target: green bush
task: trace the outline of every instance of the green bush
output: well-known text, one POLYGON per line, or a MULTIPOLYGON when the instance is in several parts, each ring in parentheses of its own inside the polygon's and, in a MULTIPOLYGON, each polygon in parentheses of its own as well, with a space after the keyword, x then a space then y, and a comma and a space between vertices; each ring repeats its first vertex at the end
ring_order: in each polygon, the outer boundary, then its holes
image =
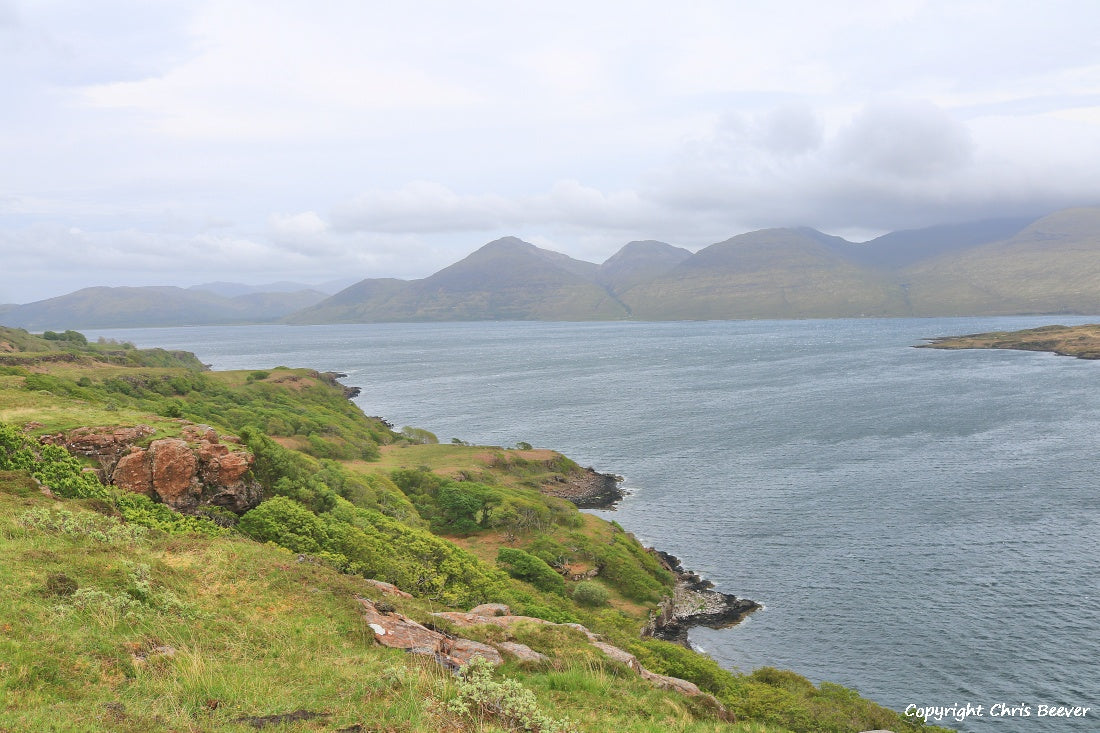
POLYGON ((517 548, 500 548, 497 555, 497 563, 502 567, 513 577, 529 583, 539 590, 560 595, 564 594, 564 579, 552 568, 542 560, 537 557, 517 548))
POLYGON ((572 596, 573 600, 582 605, 592 607, 598 607, 606 605, 609 599, 609 592, 605 587, 596 581, 589 580, 585 580, 578 583, 573 590, 572 596))

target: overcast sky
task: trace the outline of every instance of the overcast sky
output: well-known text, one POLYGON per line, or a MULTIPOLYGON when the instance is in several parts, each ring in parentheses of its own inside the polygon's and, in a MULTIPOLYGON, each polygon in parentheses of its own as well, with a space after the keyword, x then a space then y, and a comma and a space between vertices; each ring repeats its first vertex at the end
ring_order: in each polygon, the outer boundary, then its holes
POLYGON ((1100 6, 1095 0, 1034 2, 880 0, 824 2, 693 1, 421 2, 323 1, 0 0, 0 302, 27 302, 92 285, 189 285, 218 279, 248 283, 426 276, 504 234, 599 263, 632 239, 659 239, 694 250, 742 232, 770 226, 807 225, 859 241, 890 230, 1006 215, 1039 214, 1067 206, 1100 204, 1100 6))

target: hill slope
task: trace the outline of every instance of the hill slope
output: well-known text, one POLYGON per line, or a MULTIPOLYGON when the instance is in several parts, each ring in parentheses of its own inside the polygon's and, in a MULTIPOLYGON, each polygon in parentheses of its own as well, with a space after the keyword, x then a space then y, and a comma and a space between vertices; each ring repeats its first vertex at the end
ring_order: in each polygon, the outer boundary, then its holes
POLYGON ((638 284, 652 280, 664 274, 690 257, 692 253, 688 250, 652 240, 630 242, 598 267, 597 279, 613 292, 619 294, 638 284))
POLYGON ((1061 211, 1038 220, 1007 240, 984 245, 914 264, 902 271, 901 276, 907 285, 914 313, 927 316, 1038 314, 1045 313, 1100 313, 1100 208, 1081 208, 1061 211))
POLYGON ((598 266, 535 247, 512 236, 489 243, 462 260, 424 279, 405 283, 389 280, 366 280, 309 309, 295 314, 287 320, 296 323, 337 321, 561 320, 606 320, 626 317, 627 310, 612 294, 594 281, 598 266))
POLYGON ((326 295, 315 291, 300 291, 288 293, 251 293, 228 298, 203 290, 163 286, 143 287, 99 287, 87 288, 62 296, 13 307, 3 314, 4 322, 12 326, 37 330, 58 329, 198 325, 255 322, 270 322, 322 300, 326 295))
POLYGON ((847 243, 809 229, 768 229, 738 236, 699 251, 666 274, 628 290, 621 295, 639 320, 846 317, 904 314, 908 311, 902 290, 885 275, 855 263, 837 252, 839 245, 847 243))

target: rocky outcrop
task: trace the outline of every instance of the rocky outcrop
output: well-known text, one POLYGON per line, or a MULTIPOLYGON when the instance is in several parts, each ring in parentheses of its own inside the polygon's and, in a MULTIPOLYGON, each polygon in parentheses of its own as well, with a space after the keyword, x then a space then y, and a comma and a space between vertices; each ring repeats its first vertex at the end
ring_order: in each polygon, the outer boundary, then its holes
POLYGON ((43 442, 61 445, 73 453, 98 460, 102 477, 109 483, 129 491, 143 494, 162 502, 181 512, 194 512, 203 506, 219 506, 240 514, 256 506, 262 497, 262 488, 251 476, 252 454, 239 448, 236 436, 221 436, 210 426, 186 424, 178 438, 165 438, 149 441, 147 446, 139 445, 155 434, 154 428, 144 425, 129 427, 83 427, 64 433, 43 437, 43 442))
POLYGON ((359 597, 360 611, 375 639, 381 645, 433 657, 444 667, 454 670, 464 667, 475 657, 482 656, 495 666, 502 664, 503 659, 499 651, 485 644, 449 635, 426 627, 393 610, 383 610, 385 606, 377 605, 368 599, 359 597))
POLYGON ((689 648, 688 631, 693 627, 723 628, 736 624, 749 614, 761 607, 758 603, 714 590, 714 584, 691 571, 685 570, 677 558, 658 550, 652 551, 666 568, 676 576, 673 595, 662 600, 657 611, 643 630, 643 636, 649 636, 677 643, 689 648))
MULTIPOLYGON (((385 604, 377 604, 365 598, 357 597, 363 617, 373 632, 377 642, 385 646, 430 656, 447 669, 459 670, 476 656, 482 656, 495 665, 503 664, 502 651, 524 662, 541 663, 549 661, 548 657, 520 643, 505 641, 484 644, 430 629, 398 613, 385 604)), ((658 687, 671 690, 687 696, 703 698, 726 717, 726 710, 716 698, 702 691, 694 684, 688 681, 651 672, 643 667, 635 655, 600 640, 598 636, 582 625, 573 623, 559 624, 533 617, 511 615, 508 606, 501 604, 484 604, 466 612, 438 612, 431 615, 448 621, 459 628, 480 625, 491 625, 505 628, 523 622, 575 629, 583 633, 589 643, 612 661, 622 664, 641 677, 658 687)))
POLYGON ((570 501, 582 509, 610 509, 625 496, 619 485, 624 478, 616 475, 600 473, 591 468, 585 468, 557 478, 542 485, 541 489, 543 493, 570 501))

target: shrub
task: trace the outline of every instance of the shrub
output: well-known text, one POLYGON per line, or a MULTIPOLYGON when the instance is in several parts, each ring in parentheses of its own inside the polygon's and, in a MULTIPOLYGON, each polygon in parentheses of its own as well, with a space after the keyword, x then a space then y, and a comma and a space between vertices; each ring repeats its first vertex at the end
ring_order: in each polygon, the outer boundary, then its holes
POLYGON ((606 605, 609 599, 609 593, 606 588, 596 581, 588 580, 584 580, 577 584, 572 593, 573 600, 582 605, 592 607, 597 607, 606 605))
POLYGON ((560 595, 564 595, 564 580, 557 572, 542 560, 537 557, 517 548, 501 548, 497 555, 497 563, 507 571, 513 577, 529 583, 539 590, 560 595))
POLYGON ((457 695, 446 704, 448 712, 468 719, 479 725, 486 719, 492 719, 507 731, 527 731, 533 733, 568 733, 576 730, 576 725, 570 720, 556 720, 548 716, 540 710, 534 694, 515 680, 506 678, 498 681, 493 678, 493 665, 481 656, 473 658, 464 670, 463 679, 457 684, 457 695))

